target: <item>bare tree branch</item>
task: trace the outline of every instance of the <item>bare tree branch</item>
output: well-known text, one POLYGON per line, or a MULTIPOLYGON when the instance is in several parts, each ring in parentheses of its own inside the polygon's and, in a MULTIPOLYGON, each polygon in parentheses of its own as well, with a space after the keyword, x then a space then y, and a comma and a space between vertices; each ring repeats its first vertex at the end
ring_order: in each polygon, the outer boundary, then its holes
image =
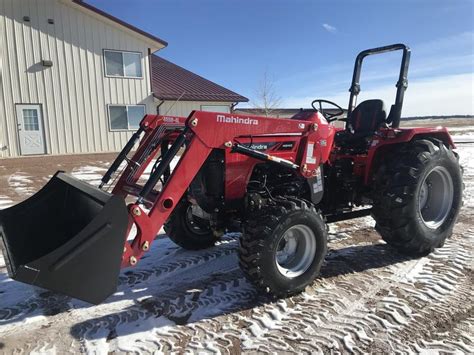
POLYGON ((282 101, 281 97, 277 95, 275 87, 275 83, 274 78, 270 76, 266 70, 263 75, 262 79, 260 81, 255 94, 254 98, 251 102, 254 107, 262 111, 265 116, 271 116, 275 109, 279 108, 282 101))

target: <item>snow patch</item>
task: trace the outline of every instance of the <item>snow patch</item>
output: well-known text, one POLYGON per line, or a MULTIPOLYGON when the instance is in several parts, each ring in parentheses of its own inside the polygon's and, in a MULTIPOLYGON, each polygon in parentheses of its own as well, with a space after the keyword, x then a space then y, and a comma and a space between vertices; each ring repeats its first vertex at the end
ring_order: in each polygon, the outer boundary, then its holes
POLYGON ((82 166, 82 167, 74 169, 71 173, 74 177, 78 179, 88 183, 92 185, 98 185, 100 182, 104 173, 108 170, 105 168, 94 166, 82 166))
POLYGON ((5 209, 12 206, 14 203, 11 199, 6 196, 2 195, 0 195, 0 210, 3 209, 5 209))
POLYGON ((35 189, 30 185, 34 183, 33 182, 30 176, 24 173, 20 172, 19 173, 12 175, 8 178, 8 183, 10 187, 13 187, 16 193, 21 196, 28 196, 32 195, 35 191, 35 189))

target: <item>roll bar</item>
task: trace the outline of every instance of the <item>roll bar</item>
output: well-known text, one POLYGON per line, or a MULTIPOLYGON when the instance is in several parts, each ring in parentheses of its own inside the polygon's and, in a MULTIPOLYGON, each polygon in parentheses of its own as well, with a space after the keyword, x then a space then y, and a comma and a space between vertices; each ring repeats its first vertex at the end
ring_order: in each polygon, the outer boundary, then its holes
POLYGON ((403 53, 398 81, 396 85, 397 89, 395 102, 392 106, 388 117, 387 122, 391 124, 392 128, 399 128, 404 96, 404 93, 408 86, 408 79, 407 77, 411 51, 409 47, 404 44, 394 44, 392 45, 384 46, 365 50, 359 53, 356 59, 354 69, 351 87, 349 88, 350 96, 348 108, 348 118, 355 107, 355 101, 360 91, 360 77, 363 59, 369 55, 380 54, 399 50, 403 50, 403 53))

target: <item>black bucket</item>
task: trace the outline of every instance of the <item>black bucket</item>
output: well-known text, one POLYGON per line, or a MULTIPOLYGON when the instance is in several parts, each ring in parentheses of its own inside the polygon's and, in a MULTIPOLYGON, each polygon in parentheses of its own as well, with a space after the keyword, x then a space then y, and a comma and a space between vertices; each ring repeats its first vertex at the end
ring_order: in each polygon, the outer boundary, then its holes
POLYGON ((10 277, 19 281, 61 293, 96 305, 116 291, 127 227, 128 215, 124 198, 107 193, 62 172, 58 172, 39 192, 23 202, 10 208, 0 211, 0 236, 3 243, 5 259, 10 277))

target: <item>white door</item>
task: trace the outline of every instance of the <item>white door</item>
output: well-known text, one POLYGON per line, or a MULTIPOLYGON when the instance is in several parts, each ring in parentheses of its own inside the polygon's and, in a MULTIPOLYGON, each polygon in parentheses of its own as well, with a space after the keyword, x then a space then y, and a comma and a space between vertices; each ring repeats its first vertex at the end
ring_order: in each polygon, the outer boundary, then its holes
POLYGON ((19 134, 20 150, 21 155, 37 155, 46 153, 44 138, 43 120, 42 119, 41 106, 39 105, 20 104, 16 106, 17 113, 18 133, 19 134))

